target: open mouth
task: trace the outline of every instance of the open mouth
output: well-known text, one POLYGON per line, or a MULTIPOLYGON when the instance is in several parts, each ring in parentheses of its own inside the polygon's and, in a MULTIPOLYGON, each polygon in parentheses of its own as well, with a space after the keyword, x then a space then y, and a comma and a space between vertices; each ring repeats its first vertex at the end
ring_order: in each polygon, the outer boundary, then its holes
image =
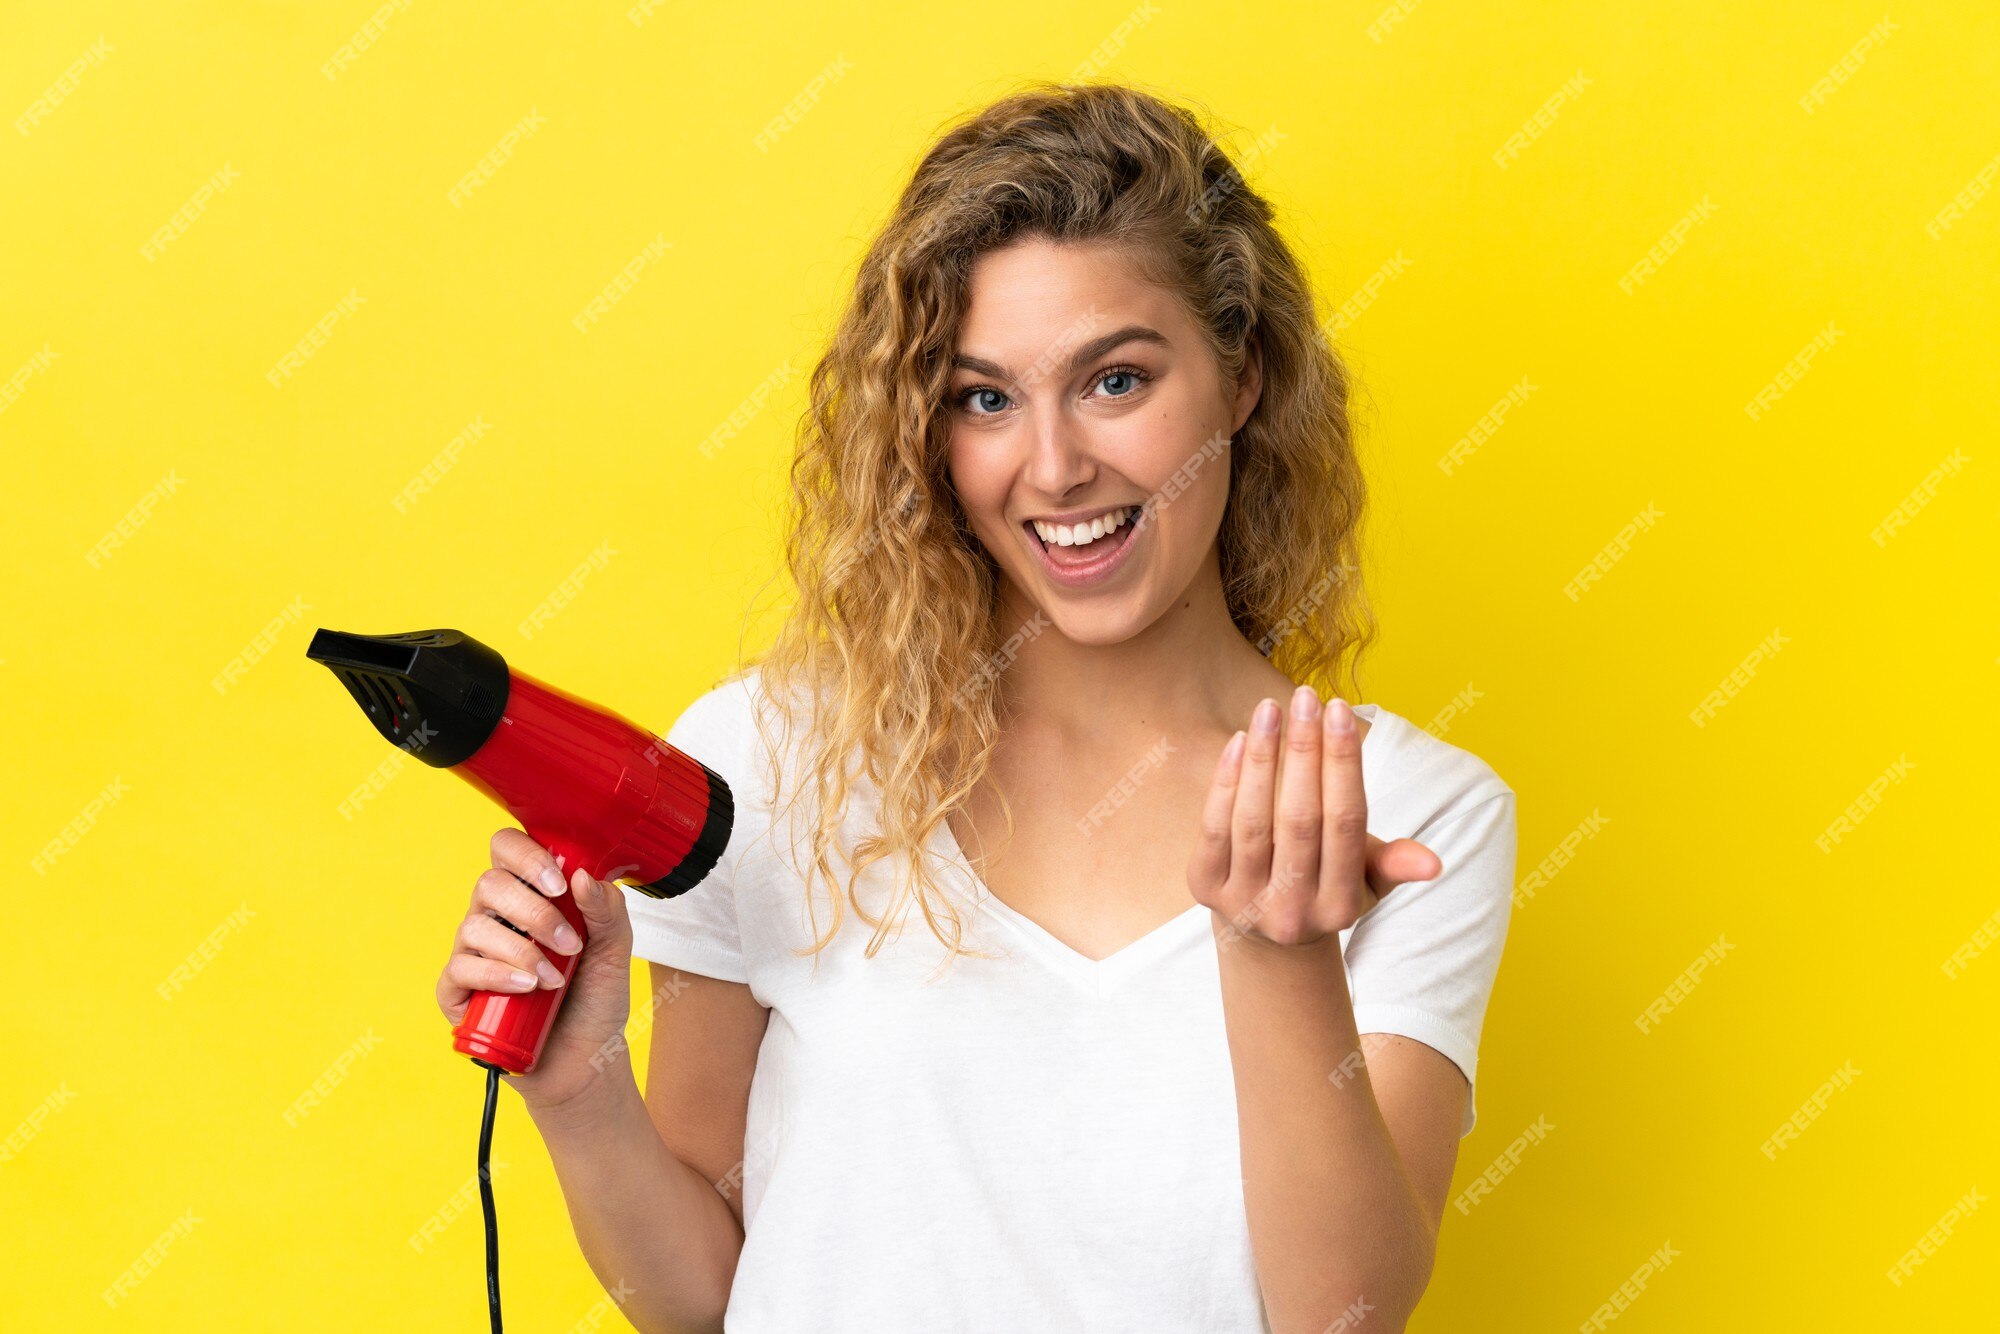
POLYGON ((1103 577, 1116 567, 1144 524, 1144 506, 1133 506, 1108 516, 1116 525, 1096 536, 1090 536, 1081 526, 1067 530, 1067 535, 1086 539, 1063 544, 1061 534, 1044 526, 1040 532, 1035 521, 1024 521, 1022 526, 1040 554, 1046 570, 1057 582, 1072 585, 1093 581, 1103 577), (1045 530, 1055 536, 1056 541, 1044 536, 1045 530))

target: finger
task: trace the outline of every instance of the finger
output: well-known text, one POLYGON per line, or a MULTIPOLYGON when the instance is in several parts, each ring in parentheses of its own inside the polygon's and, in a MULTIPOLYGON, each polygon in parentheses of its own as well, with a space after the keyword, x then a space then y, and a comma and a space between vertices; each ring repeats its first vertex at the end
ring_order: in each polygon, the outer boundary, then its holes
POLYGON ((1433 879, 1442 871, 1441 859, 1429 848, 1413 839, 1400 839, 1385 843, 1371 835, 1368 840, 1367 873, 1369 886, 1378 896, 1385 895, 1399 885, 1433 879))
POLYGON ((1352 710, 1345 701, 1336 697, 1328 702, 1324 718, 1322 873, 1331 886, 1366 888, 1367 810, 1362 778, 1361 743, 1352 710))
POLYGON ((500 920, 483 913, 472 913, 461 923, 456 940, 459 949, 536 976, 543 987, 553 988, 562 985, 563 974, 534 941, 517 933, 500 920))
POLYGON ((509 870, 497 868, 483 872, 476 882, 472 901, 475 911, 490 913, 526 933, 547 948, 550 955, 572 955, 581 951, 582 941, 555 905, 525 885, 509 870))
POLYGON ((490 850, 493 867, 511 871, 527 883, 539 887, 548 897, 558 897, 566 890, 566 879, 553 854, 520 829, 509 827, 498 831, 491 837, 490 850))
POLYGON ((1226 881, 1229 872, 1231 819, 1236 790, 1240 777, 1246 733, 1238 731, 1222 749, 1202 814, 1196 849, 1190 860, 1189 873, 1190 888, 1200 900, 1220 889, 1226 881))
POLYGON ((481 991, 518 994, 534 990, 541 985, 534 974, 517 969, 503 961, 488 959, 473 954, 455 953, 449 959, 437 985, 437 1000, 442 1011, 454 1026, 460 1021, 472 994, 481 991))
POLYGON ((1322 755, 1319 696, 1310 686, 1300 686, 1292 696, 1290 720, 1285 729, 1278 789, 1272 886, 1276 892, 1296 894, 1309 898, 1318 891, 1322 830, 1321 787, 1322 755))
POLYGON ((1272 798, 1278 742, 1279 707, 1268 697, 1257 706, 1245 744, 1243 767, 1233 806, 1231 826, 1231 878, 1241 885, 1262 887, 1269 878, 1272 856, 1272 798))

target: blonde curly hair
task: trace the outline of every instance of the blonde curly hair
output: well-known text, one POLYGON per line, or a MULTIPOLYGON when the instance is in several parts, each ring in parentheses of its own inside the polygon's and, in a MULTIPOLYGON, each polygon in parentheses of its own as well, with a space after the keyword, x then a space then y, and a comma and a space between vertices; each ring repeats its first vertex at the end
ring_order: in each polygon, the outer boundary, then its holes
POLYGON ((1358 574, 1364 482, 1354 454, 1346 370, 1322 331, 1307 276, 1272 224, 1273 214, 1194 111, 1132 86, 1035 82, 951 126, 925 154, 862 261, 829 349, 814 367, 790 473, 793 511, 784 553, 797 596, 770 647, 736 672, 760 671, 773 798, 790 777, 798 784, 780 812, 813 795, 807 901, 815 872, 826 878, 833 918, 800 953, 816 955, 837 935, 848 907, 874 930, 865 952, 873 958, 913 898, 950 960, 965 952, 962 924, 925 854, 940 825, 986 778, 999 733, 997 567, 974 536, 947 476, 951 363, 974 260, 1025 238, 1113 244, 1184 301, 1230 383, 1241 370, 1253 336, 1263 375, 1260 399, 1228 449, 1230 494, 1218 537, 1221 575, 1234 624, 1291 680, 1341 692, 1374 631, 1358 574), (843 814, 864 776, 880 799, 875 830, 849 851, 841 845, 843 814), (852 891, 864 869, 886 858, 902 871, 887 909, 875 913, 852 891), (848 886, 839 888, 834 853, 850 862, 848 886))

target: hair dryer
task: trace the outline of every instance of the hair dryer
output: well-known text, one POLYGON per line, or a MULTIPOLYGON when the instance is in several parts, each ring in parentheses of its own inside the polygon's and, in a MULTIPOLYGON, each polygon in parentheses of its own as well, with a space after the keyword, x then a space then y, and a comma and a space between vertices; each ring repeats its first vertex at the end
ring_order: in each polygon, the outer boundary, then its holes
MULTIPOLYGON (((601 881, 622 881, 655 898, 669 898, 693 888, 714 867, 731 836, 733 797, 722 776, 617 714, 508 668, 499 652, 459 631, 445 629, 372 636, 318 629, 306 654, 332 670, 384 738, 429 765, 451 769, 504 807, 531 837, 554 853, 567 876, 580 864, 601 881)), ((525 1075, 537 1064, 580 954, 551 958, 563 985, 522 994, 475 992, 454 1032, 454 1049, 487 1067, 525 1075)), ((573 893, 553 900, 581 940, 588 934, 573 893)))

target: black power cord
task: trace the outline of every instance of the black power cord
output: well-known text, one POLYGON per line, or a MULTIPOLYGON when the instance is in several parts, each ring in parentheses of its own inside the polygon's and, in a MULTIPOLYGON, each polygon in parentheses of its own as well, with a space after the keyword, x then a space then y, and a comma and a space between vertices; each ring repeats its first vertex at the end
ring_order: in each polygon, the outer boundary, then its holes
POLYGON ((483 1111, 478 1144, 478 1174, 485 1233, 486 1279, 492 1334, 502 1334, 501 1302, 499 1289, 497 1223, 491 1183, 490 1150, 501 1070, 498 1066, 475 1060, 487 1070, 483 1111))

